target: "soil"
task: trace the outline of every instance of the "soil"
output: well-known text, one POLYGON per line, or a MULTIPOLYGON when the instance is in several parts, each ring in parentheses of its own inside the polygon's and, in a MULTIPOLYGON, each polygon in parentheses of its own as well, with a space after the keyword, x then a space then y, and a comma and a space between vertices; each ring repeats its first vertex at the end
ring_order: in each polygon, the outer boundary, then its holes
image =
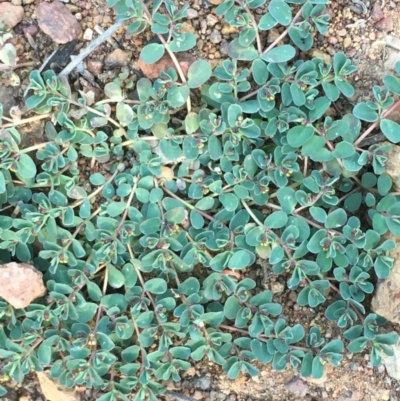
MULTIPOLYGON (((328 369, 328 374, 323 379, 306 381, 307 391, 305 396, 299 396, 290 391, 288 383, 297 373, 289 369, 282 372, 273 372, 270 366, 259 366, 260 376, 253 378, 242 376, 234 381, 229 381, 219 367, 203 362, 188 371, 181 383, 166 382, 169 392, 165 399, 183 401, 202 400, 237 401, 241 400, 290 401, 311 400, 366 401, 385 400, 400 401, 400 384, 388 376, 383 365, 372 369, 367 355, 346 353, 339 368, 328 369)), ((332 20, 327 36, 316 36, 316 45, 310 55, 301 53, 300 57, 320 57, 329 62, 337 51, 344 51, 358 68, 352 79, 357 92, 349 102, 337 102, 331 111, 332 115, 348 110, 356 102, 370 96, 372 86, 381 84, 382 76, 392 72, 395 61, 400 60, 400 50, 388 45, 388 36, 400 38, 400 0, 386 0, 381 1, 365 0, 360 6, 361 0, 334 0, 328 5, 332 20), (387 25, 374 21, 380 4, 385 18, 392 18, 393 29, 386 31, 387 25)), ((25 12, 24 20, 15 27, 14 43, 17 48, 21 63, 34 62, 34 66, 18 70, 22 85, 14 88, 0 87, 0 103, 4 103, 6 116, 13 105, 23 107, 22 99, 28 83, 28 76, 31 68, 39 68, 58 46, 52 39, 37 28, 35 10, 42 0, 12 0, 13 4, 22 4, 25 12)), ((69 77, 72 84, 80 89, 88 88, 100 91, 104 84, 116 78, 121 71, 121 67, 109 68, 104 64, 107 57, 115 48, 132 53, 132 60, 127 67, 131 79, 135 81, 141 76, 137 63, 140 50, 152 37, 147 31, 137 37, 128 35, 121 28, 113 37, 95 50, 85 61, 85 68, 89 73, 83 77, 74 72, 69 77)), ((186 28, 199 34, 198 45, 194 52, 195 57, 207 58, 214 64, 218 64, 226 54, 227 44, 235 32, 219 19, 209 17, 215 7, 205 0, 188 0, 193 18, 186 21, 186 28)), ((339 334, 339 329, 324 318, 324 307, 312 309, 295 304, 296 293, 286 289, 285 280, 268 274, 268 267, 259 264, 248 274, 261 285, 276 292, 275 300, 284 306, 284 314, 290 324, 300 323, 307 327, 314 324, 319 326, 327 338, 336 338, 339 334)), ((115 20, 113 10, 106 7, 105 0, 64 0, 67 6, 81 24, 82 36, 76 42, 75 48, 63 45, 61 55, 67 55, 51 62, 48 66, 58 71, 68 63, 70 51, 76 54, 91 41, 83 39, 84 34, 97 36, 96 26, 105 31, 115 20)), ((23 384, 13 384, 8 399, 14 401, 34 401, 45 400, 35 375, 29 375, 23 384)), ((20 128, 26 147, 44 140, 44 123, 37 122, 20 128)), ((273 30, 262 37, 264 43, 271 42, 279 35, 279 31, 273 30)), ((82 389, 80 396, 82 400, 96 399, 91 393, 82 389)), ((258 20, 264 12, 260 9, 255 15, 258 20)), ((399 327, 391 327, 398 331, 399 327)))

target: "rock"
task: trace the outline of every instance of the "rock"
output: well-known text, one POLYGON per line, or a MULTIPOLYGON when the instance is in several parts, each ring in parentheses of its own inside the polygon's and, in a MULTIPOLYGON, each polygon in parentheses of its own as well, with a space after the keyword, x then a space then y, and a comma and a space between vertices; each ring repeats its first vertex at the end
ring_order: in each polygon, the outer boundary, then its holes
POLYGON ((228 54, 228 48, 229 44, 227 40, 223 39, 221 42, 219 47, 220 51, 221 54, 226 55, 228 54))
POLYGON ((201 19, 203 20, 200 20, 200 26, 202 35, 203 34, 205 34, 207 30, 207 21, 205 19, 201 19))
POLYGON ((386 42, 388 46, 397 50, 400 51, 400 38, 391 35, 387 35, 385 38, 386 42))
POLYGON ((221 32, 223 35, 227 35, 231 34, 238 33, 238 31, 237 27, 231 26, 230 24, 226 23, 225 22, 222 28, 221 32))
POLYGON ((167 390, 165 394, 166 398, 167 401, 193 401, 194 398, 189 396, 184 395, 184 394, 171 391, 167 390))
POLYGON ((181 32, 186 33, 184 32, 189 32, 194 34, 197 35, 197 31, 196 30, 190 23, 184 22, 182 23, 181 32))
POLYGON ((18 5, 14 5, 10 3, 0 3, 0 18, 8 27, 13 28, 20 22, 21 22, 24 16, 24 10, 22 6, 18 5))
POLYGON ((355 362, 351 362, 349 365, 350 370, 353 371, 357 371, 359 367, 359 364, 355 362))
POLYGON ((385 401, 389 401, 391 397, 390 392, 391 394, 391 391, 387 389, 382 389, 379 393, 379 399, 385 401))
POLYGON ((271 282, 270 289, 274 295, 282 294, 286 287, 281 283, 277 281, 272 283, 271 282))
POLYGON ((194 398, 196 400, 203 400, 204 398, 203 392, 196 390, 192 396, 192 398, 194 398))
MULTIPOLYGON (((390 72, 388 73, 392 74, 393 72, 391 71, 395 69, 395 66, 400 59, 400 51, 398 51, 393 49, 389 49, 387 58, 384 63, 384 67, 386 70, 390 70, 390 72)), ((394 113, 391 113, 389 117, 391 120, 394 113)))
POLYGON ((42 273, 35 269, 33 266, 26 263, 19 263, 11 262, 0 266, 0 297, 4 298, 9 303, 16 309, 24 308, 31 304, 33 300, 44 295, 47 292, 42 280, 42 273))
POLYGON ((281 35, 281 34, 277 28, 272 28, 272 29, 268 31, 267 38, 267 42, 271 43, 276 41, 281 35))
POLYGON ((35 37, 39 32, 39 27, 36 25, 32 24, 25 27, 23 27, 23 31, 25 35, 29 34, 30 35, 33 37, 35 37))
POLYGON ((400 380, 400 342, 397 343, 397 344, 392 347, 394 354, 393 356, 387 356, 386 354, 382 353, 382 362, 386 369, 386 371, 388 375, 396 380, 400 380))
POLYGON ((332 36, 328 38, 328 43, 334 45, 338 43, 338 39, 336 37, 332 36))
POLYGON ((222 39, 222 36, 219 30, 214 29, 210 36, 210 41, 215 44, 220 43, 222 39))
MULTIPOLYGON (((387 141, 385 141, 378 144, 382 146, 390 145, 392 147, 391 151, 384 154, 387 158, 385 165, 386 172, 391 178, 393 182, 393 191, 400 191, 399 175, 400 173, 400 147, 387 141)), ((399 114, 394 112, 390 114, 388 118, 390 118, 396 121, 396 116, 400 118, 399 114)), ((400 256, 400 252, 399 255, 396 254, 391 256, 397 260, 397 255, 400 256)), ((400 280, 399 283, 400 286, 400 280)))
POLYGON ((343 42, 344 49, 345 48, 347 48, 351 46, 352 42, 351 38, 347 37, 346 37, 343 42))
POLYGON ((375 2, 373 7, 371 15, 371 19, 375 22, 377 22, 383 18, 384 18, 384 14, 381 7, 380 2, 375 2))
MULTIPOLYGON (((371 304, 372 311, 394 323, 400 323, 400 248, 397 246, 394 250, 390 252, 390 256, 394 259, 394 264, 388 277, 382 281, 377 283, 374 295, 371 304)), ((397 147, 398 146, 392 145, 394 149, 390 152, 386 163, 387 173, 393 180, 393 191, 399 191, 398 175, 400 170, 400 162, 397 147)), ((398 243, 397 237, 390 233, 383 235, 383 239, 387 240, 391 239, 398 243)), ((387 143, 385 141, 382 145, 387 143)))
POLYGON ((129 63, 132 57, 132 52, 128 51, 124 51, 120 49, 115 49, 114 51, 109 54, 106 58, 105 63, 108 67, 113 68, 115 68, 121 66, 127 66, 129 63))
POLYGON ((320 50, 316 49, 312 49, 309 54, 310 54, 311 57, 315 58, 319 58, 323 60, 325 64, 331 64, 332 62, 332 57, 328 54, 320 50))
POLYGON ((192 8, 188 8, 187 13, 187 18, 189 19, 193 19, 197 18, 199 14, 198 15, 198 11, 192 8))
POLYGON ((286 388, 296 396, 305 397, 308 392, 309 388, 309 386, 299 377, 294 376, 290 381, 285 384, 286 388))
POLYGON ((224 0, 207 0, 208 2, 209 3, 213 5, 217 5, 221 4, 224 0))
POLYGON ((89 41, 91 41, 93 38, 93 30, 89 28, 87 28, 84 33, 83 35, 83 39, 89 41))
POLYGON ((208 14, 206 18, 207 24, 209 27, 213 27, 219 22, 218 18, 214 15, 212 14, 208 14))
POLYGON ((51 3, 43 2, 37 7, 36 12, 38 19, 38 23, 43 32, 50 36, 56 43, 65 44, 75 39, 81 34, 81 27, 77 20, 65 5, 56 0, 51 3))
POLYGON ((37 376, 39 380, 40 386, 45 399, 49 401, 79 401, 80 397, 73 391, 69 389, 63 387, 48 377, 46 373, 42 372, 36 372, 37 376))
MULTIPOLYGON (((139 59, 137 64, 139 68, 147 78, 155 80, 154 79, 158 78, 161 71, 165 71, 171 67, 176 68, 172 60, 168 54, 162 57, 158 62, 151 64, 147 64, 141 59, 139 59)), ((191 55, 187 53, 177 53, 176 56, 182 69, 184 74, 186 75, 190 65, 195 61, 195 58, 191 55)))
POLYGON ((211 385, 211 378, 208 376, 200 376, 202 377, 197 377, 195 378, 193 383, 195 388, 203 390, 207 390, 210 389, 211 385))
POLYGON ((385 367, 382 363, 378 365, 377 368, 378 372, 380 373, 384 373, 385 369, 385 367))
POLYGON ((393 30, 394 28, 393 19, 390 17, 386 17, 375 23, 375 27, 379 30, 386 32, 389 32, 393 30))
POLYGON ((354 57, 357 52, 358 51, 354 48, 349 49, 347 52, 346 50, 346 55, 349 59, 350 58, 354 57))
POLYGON ((97 76, 101 74, 102 72, 103 64, 100 60, 88 59, 87 62, 87 69, 95 76, 97 76))

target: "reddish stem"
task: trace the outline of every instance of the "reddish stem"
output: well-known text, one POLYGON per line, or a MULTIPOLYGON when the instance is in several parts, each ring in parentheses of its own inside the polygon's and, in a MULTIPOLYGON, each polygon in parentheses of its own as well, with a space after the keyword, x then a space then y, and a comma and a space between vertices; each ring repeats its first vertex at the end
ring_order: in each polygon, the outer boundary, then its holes
MULTIPOLYGON (((382 120, 380 119, 379 119, 370 126, 354 143, 353 145, 356 146, 362 142, 378 125, 378 123, 382 120)), ((400 100, 396 102, 388 109, 383 113, 382 114, 381 118, 385 118, 400 106, 400 100)))

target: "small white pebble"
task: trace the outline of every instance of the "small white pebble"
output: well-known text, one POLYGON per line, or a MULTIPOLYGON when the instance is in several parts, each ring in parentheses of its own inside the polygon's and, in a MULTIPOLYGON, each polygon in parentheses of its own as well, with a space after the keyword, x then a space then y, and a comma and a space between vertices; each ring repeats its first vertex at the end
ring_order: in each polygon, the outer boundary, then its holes
POLYGON ((87 28, 84 33, 83 38, 84 40, 91 41, 93 38, 93 30, 89 28, 87 28))

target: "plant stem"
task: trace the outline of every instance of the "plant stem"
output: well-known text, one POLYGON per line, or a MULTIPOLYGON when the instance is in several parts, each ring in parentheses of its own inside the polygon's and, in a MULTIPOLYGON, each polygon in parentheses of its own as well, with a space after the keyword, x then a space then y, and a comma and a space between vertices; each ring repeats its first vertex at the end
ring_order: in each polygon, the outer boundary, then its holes
MULTIPOLYGON (((186 78, 181 67, 181 66, 174 53, 171 51, 167 42, 161 34, 157 34, 158 37, 160 41, 164 46, 172 60, 177 70, 182 82, 185 84, 187 83, 186 78)), ((152 16, 147 6, 144 2, 143 0, 138 0, 142 7, 146 15, 150 21, 152 20, 152 16)), ((189 113, 191 110, 191 104, 190 95, 187 100, 187 107, 189 113)))
POLYGON ((312 206, 323 196, 323 192, 320 192, 316 197, 312 204, 308 205, 304 205, 298 208, 293 211, 293 214, 298 214, 299 211, 303 210, 312 206))
POLYGON ((29 118, 23 119, 19 121, 11 123, 0 125, 0 129, 3 128, 15 127, 16 126, 26 124, 42 119, 49 117, 53 114, 51 113, 46 113, 48 114, 43 114, 34 116, 29 118))
MULTIPOLYGON (((364 318, 360 311, 359 311, 357 307, 352 304, 348 302, 348 303, 355 312, 359 318, 362 323, 364 320, 364 318)), ((336 292, 341 296, 340 291, 337 287, 330 282, 329 281, 330 288, 334 290, 336 292)), ((326 277, 325 278, 326 280, 326 277)))
POLYGON ((97 331, 97 327, 101 317, 101 315, 103 311, 103 307, 100 305, 99 304, 98 309, 96 319, 94 327, 93 332, 91 333, 95 341, 94 346, 91 352, 91 355, 89 359, 89 363, 93 360, 96 354, 97 350, 97 340, 95 339, 97 331))
MULTIPOLYGON (((266 227, 264 223, 263 223, 258 219, 250 208, 244 200, 241 201, 242 204, 256 223, 262 228, 271 232, 271 230, 266 227)), ((285 243, 283 243, 280 237, 276 236, 276 238, 275 242, 279 244, 286 254, 289 259, 293 258, 292 257, 291 252, 292 252, 285 243)))
POLYGON ((26 153, 28 153, 32 151, 44 148, 46 145, 51 143, 53 142, 46 142, 42 143, 35 145, 32 146, 24 149, 19 152, 19 154, 26 153))
MULTIPOLYGON (((136 334, 137 338, 137 342, 139 342, 140 331, 134 318, 132 316, 132 319, 136 334)), ((142 372, 144 368, 145 358, 146 360, 145 352, 143 347, 140 347, 141 352, 141 356, 142 362, 141 370, 142 372)))
POLYGON ((133 177, 134 184, 130 193, 127 203, 126 207, 123 214, 120 222, 116 230, 117 234, 119 232, 122 226, 126 219, 133 197, 136 191, 138 181, 138 177, 133 177))
POLYGON ((254 16, 248 6, 241 1, 242 0, 237 0, 237 2, 246 12, 250 17, 254 30, 255 28, 256 34, 256 40, 258 53, 261 54, 262 52, 262 48, 261 41, 259 33, 258 25, 254 17, 254 16))
MULTIPOLYGON (((133 139, 125 141, 118 145, 119 146, 126 146, 132 144, 136 141, 140 140, 149 141, 158 141, 161 139, 155 136, 146 136, 140 137, 140 136, 135 139, 133 139)), ((189 136, 184 134, 185 135, 174 135, 173 138, 185 138, 189 136)), ((199 133, 193 133, 195 134, 191 134, 192 137, 202 136, 205 134, 199 133)))
MULTIPOLYGON (((234 326, 230 326, 222 324, 217 327, 227 330, 234 331, 244 334, 248 337, 248 331, 238 328, 234 326)), ((265 342, 270 338, 276 338, 276 336, 272 334, 267 337, 266 336, 261 334, 256 338, 259 340, 265 342)), ((308 348, 298 346, 294 346, 290 345, 290 349, 295 349, 302 350, 306 352, 310 352, 310 349, 308 348)))
POLYGON ((0 71, 10 70, 14 70, 19 68, 31 66, 37 64, 34 62, 27 62, 23 63, 14 65, 0 65, 0 71))
POLYGON ((194 210, 200 214, 207 219, 211 221, 215 221, 215 218, 214 218, 208 214, 198 209, 197 209, 192 205, 178 197, 178 196, 163 186, 163 190, 172 197, 180 201, 181 202, 187 207, 192 210, 194 210))
MULTIPOLYGON (((303 10, 304 4, 298 11, 297 13, 290 24, 280 36, 269 46, 263 51, 263 55, 264 54, 271 50, 284 38, 285 38, 289 31, 289 28, 294 25, 298 18, 300 17, 303 10)), ((307 3, 308 2, 304 3, 307 4, 307 3)))
POLYGON ((244 200, 241 201, 242 204, 249 214, 258 225, 263 228, 266 228, 264 224, 264 223, 261 222, 250 208, 244 200))
POLYGON ((111 123, 117 127, 123 129, 124 129, 117 121, 110 117, 100 112, 93 108, 86 105, 84 106, 79 103, 67 98, 64 99, 69 102, 69 103, 79 107, 80 108, 84 108, 93 113, 101 117, 105 118, 111 123))
POLYGON ((120 102, 128 104, 140 104, 144 103, 138 100, 125 99, 119 100, 107 99, 103 99, 103 100, 96 102, 95 105, 98 105, 110 103, 115 103, 120 102))
POLYGON ((104 184, 100 186, 93 192, 89 194, 87 198, 78 200, 71 205, 72 208, 74 208, 82 204, 86 199, 90 199, 97 195, 97 194, 101 192, 105 185, 111 182, 116 176, 120 171, 117 168, 116 170, 110 178, 104 184))
POLYGON ((355 188, 343 196, 339 199, 338 204, 340 203, 348 197, 354 193, 358 192, 359 190, 360 192, 360 188, 358 187, 356 188, 355 188))
MULTIPOLYGON (((381 119, 378 119, 377 121, 372 124, 371 125, 354 143, 353 145, 356 146, 360 144, 378 125, 381 119)), ((381 118, 385 118, 400 106, 400 100, 398 100, 388 109, 382 114, 381 118)))
MULTIPOLYGON (((147 296, 151 302, 154 308, 156 307, 154 300, 151 294, 146 290, 144 288, 145 283, 142 275, 141 272, 136 265, 132 262, 132 264, 134 267, 140 282, 144 292, 145 292, 147 296)), ((128 243, 127 246, 129 254, 130 254, 131 260, 135 259, 134 256, 132 249, 131 244, 128 243)))
POLYGON ((303 174, 304 178, 305 177, 307 176, 308 164, 309 157, 307 155, 304 159, 303 174))

